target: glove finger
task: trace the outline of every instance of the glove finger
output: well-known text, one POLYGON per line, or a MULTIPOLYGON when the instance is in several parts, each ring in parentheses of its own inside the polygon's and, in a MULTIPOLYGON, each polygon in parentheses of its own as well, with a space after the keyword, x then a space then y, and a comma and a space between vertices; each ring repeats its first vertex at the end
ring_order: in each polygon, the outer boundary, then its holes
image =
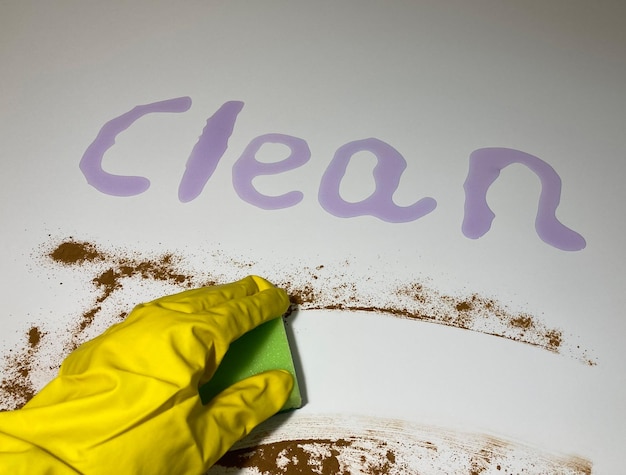
POLYGON ((285 313, 289 306, 289 297, 284 290, 273 287, 262 291, 254 295, 228 301, 213 307, 204 314, 198 314, 194 317, 201 320, 212 330, 214 341, 218 340, 225 343, 229 344, 247 332, 265 322, 279 317, 285 313))
POLYGON ((176 375, 182 378, 192 375, 209 378, 220 363, 231 342, 261 323, 281 316, 289 307, 289 299, 285 291, 277 288, 260 277, 250 276, 237 282, 214 288, 198 289, 158 299, 150 303, 137 306, 125 320, 79 348, 65 359, 61 372, 66 375, 83 373, 89 367, 110 367, 123 368, 134 373, 159 375, 170 380, 176 375))
POLYGON ((206 311, 212 307, 223 303, 227 301, 253 295, 265 289, 274 288, 272 284, 263 278, 256 276, 248 276, 240 280, 226 284, 211 286, 188 290, 175 294, 159 298, 146 304, 152 307, 152 305, 183 313, 197 313, 206 311))
POLYGON ((292 374, 282 370, 272 370, 251 377, 234 384, 219 394, 205 406, 200 406, 203 413, 193 419, 194 423, 193 429, 197 443, 202 444, 203 457, 206 471, 236 442, 247 435, 256 426, 276 413, 283 407, 291 392, 294 384, 292 374))

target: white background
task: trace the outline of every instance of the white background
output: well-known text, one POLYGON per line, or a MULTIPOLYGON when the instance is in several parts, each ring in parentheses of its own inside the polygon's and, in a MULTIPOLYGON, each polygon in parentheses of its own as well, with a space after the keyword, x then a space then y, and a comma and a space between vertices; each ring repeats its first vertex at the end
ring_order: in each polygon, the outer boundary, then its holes
MULTIPOLYGON (((218 248, 231 255, 274 262, 276 267, 320 264, 350 258, 357 280, 371 272, 394 279, 426 279, 443 292, 478 292, 534 314, 579 341, 599 363, 595 366, 507 340, 456 329, 372 315, 304 311, 293 324, 305 376, 309 413, 352 412, 495 434, 552 451, 589 458, 596 474, 619 474, 626 435, 623 266, 626 87, 626 4, 619 1, 556 1, 538 1, 320 1, 55 2, 9 1, 0 2, 0 133, 1 187, 2 344, 5 351, 14 346, 30 321, 56 321, 76 307, 75 297, 38 269, 32 255, 49 234, 149 250, 183 249, 202 256, 218 248), (317 202, 318 182, 337 148, 349 141, 376 136, 396 148, 409 163, 394 200, 404 206, 428 195, 438 200, 436 211, 414 222, 393 225, 370 217, 343 219, 327 214, 317 202), (533 227, 540 185, 533 173, 518 165, 506 169, 487 196, 497 217, 490 232, 477 241, 462 235, 464 184, 470 152, 481 147, 510 147, 538 156, 550 164, 564 181, 558 219, 584 236, 588 246, 580 252, 563 252, 540 241, 533 227), (239 199, 231 183, 231 166, 252 139, 265 133, 283 133, 306 139, 312 159, 300 169, 256 181, 259 190, 270 195, 300 189, 305 199, 295 207, 273 211, 261 210, 239 199), (154 114, 138 120, 104 157, 107 171, 150 177, 151 187, 146 193, 128 199, 104 195, 86 183, 77 163, 104 123, 138 105, 183 96, 192 97, 192 108, 183 114, 154 114), (229 99, 245 102, 226 152, 200 197, 189 203, 180 203, 176 191, 187 159, 208 117, 229 99)), ((371 161, 351 168, 341 189, 347 199, 360 200, 372 192, 371 161)))

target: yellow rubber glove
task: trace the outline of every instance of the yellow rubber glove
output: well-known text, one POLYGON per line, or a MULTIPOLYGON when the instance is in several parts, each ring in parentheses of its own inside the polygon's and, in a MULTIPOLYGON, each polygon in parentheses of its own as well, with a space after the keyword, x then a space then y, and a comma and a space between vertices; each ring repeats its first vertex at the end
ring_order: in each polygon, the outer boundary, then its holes
POLYGON ((283 314, 290 304, 286 293, 259 277, 250 276, 235 283, 186 291, 137 306, 125 320, 72 352, 62 364, 58 376, 20 410, 0 413, 0 474, 108 474, 122 475, 152 474, 187 475, 202 474, 237 441, 258 424, 277 412, 285 403, 293 386, 292 376, 284 371, 268 371, 231 386, 203 407, 197 389, 211 378, 232 341, 262 323, 283 314))

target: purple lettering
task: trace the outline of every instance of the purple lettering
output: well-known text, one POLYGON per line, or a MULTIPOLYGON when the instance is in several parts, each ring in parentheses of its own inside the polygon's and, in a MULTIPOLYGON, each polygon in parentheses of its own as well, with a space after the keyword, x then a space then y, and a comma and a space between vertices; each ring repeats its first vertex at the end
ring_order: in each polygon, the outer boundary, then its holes
POLYGON ((245 201, 263 209, 278 209, 297 205, 303 198, 303 194, 299 191, 291 191, 279 196, 269 196, 259 193, 252 184, 252 180, 259 175, 271 175, 280 173, 300 167, 310 159, 311 153, 306 141, 296 137, 280 134, 266 134, 253 139, 233 166, 232 171, 233 186, 239 197, 245 201), (256 154, 265 143, 280 143, 290 148, 290 155, 281 161, 268 163, 259 162, 256 158, 256 154))
POLYGON ((375 138, 369 138, 351 142, 339 148, 322 177, 318 195, 318 199, 322 207, 328 212, 336 216, 345 218, 363 215, 372 215, 384 221, 396 223, 413 221, 426 215, 434 210, 436 206, 436 201, 429 197, 423 198, 410 206, 402 207, 395 204, 392 198, 399 184, 401 176, 407 165, 405 160, 401 154, 387 143, 375 138), (340 183, 346 172, 349 163, 353 155, 362 151, 368 151, 374 154, 378 160, 373 172, 375 183, 375 190, 368 198, 356 203, 351 203, 342 199, 339 192, 340 183))
POLYGON ((232 134, 237 116, 244 106, 244 102, 236 101, 229 101, 222 105, 214 115, 208 119, 205 126, 186 163, 186 169, 179 185, 178 197, 181 202, 188 202, 198 197, 215 170, 219 161, 227 149, 228 140, 232 134))
MULTIPOLYGON (((318 200, 323 209, 337 217, 347 218, 365 215, 370 215, 391 223, 410 222, 431 213, 438 205, 432 197, 425 197, 408 206, 398 206, 393 199, 407 165, 403 156, 390 145, 376 138, 368 138, 347 143, 338 149, 321 178, 318 194, 318 200), (375 190, 366 198, 357 202, 348 202, 341 197, 340 187, 351 161, 358 152, 370 152, 377 160, 373 172, 375 190)), ((514 163, 523 164, 536 174, 542 184, 534 226, 538 236, 549 245, 565 251, 576 251, 585 248, 587 242, 581 235, 562 224, 555 215, 561 196, 561 178, 551 166, 537 157, 521 151, 507 148, 482 148, 470 153, 468 174, 464 184, 465 194, 465 207, 462 232, 467 238, 476 239, 488 232, 495 217, 487 202, 487 192, 498 177, 502 169, 514 163)), ((240 198, 262 209, 277 209, 295 206, 303 200, 303 192, 294 190, 275 197, 260 193, 253 184, 254 178, 265 175, 274 175, 298 168, 310 161, 311 153, 305 140, 292 136, 274 133, 258 136, 250 142, 232 168, 232 185, 240 198), (290 152, 288 157, 277 161, 262 162, 257 157, 263 145, 276 143, 287 146, 290 152)), ((150 182, 146 177, 117 175, 106 172, 102 167, 104 154, 115 144, 117 136, 145 114, 164 112, 186 112, 191 106, 191 97, 180 97, 138 106, 104 124, 80 160, 80 168, 88 183, 103 193, 116 196, 131 196, 141 194, 149 188, 150 182)), ((177 191, 180 202, 189 202, 199 196, 225 153, 237 119, 245 104, 240 101, 227 101, 209 118, 190 154, 177 191)))
POLYGON ((118 134, 125 130, 141 117, 149 113, 166 112, 186 112, 191 106, 191 97, 181 97, 144 105, 137 106, 128 112, 107 122, 100 130, 95 140, 89 145, 80 162, 80 168, 88 183, 103 193, 116 196, 130 196, 143 193, 149 188, 150 182, 147 178, 139 176, 127 176, 111 174, 103 170, 102 163, 105 152, 112 147, 118 134))
POLYGON ((495 215, 489 207, 486 200, 486 195, 490 186, 498 177, 502 169, 511 164, 518 163, 525 165, 538 176, 541 182, 541 190, 535 223, 535 227, 538 235, 543 241, 559 249, 569 251, 575 251, 583 249, 586 245, 585 239, 579 234, 562 224, 556 217, 555 213, 560 201, 561 189, 561 179, 552 167, 537 157, 521 151, 505 148, 482 148, 471 153, 470 158, 469 171, 464 185, 465 193, 465 212, 462 228, 463 234, 469 238, 476 239, 484 235, 490 228, 495 215))

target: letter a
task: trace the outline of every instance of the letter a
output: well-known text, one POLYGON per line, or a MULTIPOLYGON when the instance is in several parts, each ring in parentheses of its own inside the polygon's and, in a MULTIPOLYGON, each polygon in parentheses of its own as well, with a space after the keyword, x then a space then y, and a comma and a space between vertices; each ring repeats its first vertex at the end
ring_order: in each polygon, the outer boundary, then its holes
POLYGON ((406 162, 400 153, 388 144, 375 138, 369 138, 351 142, 339 148, 324 174, 321 181, 318 196, 319 203, 328 212, 339 217, 351 217, 363 215, 372 215, 384 221, 396 223, 413 221, 424 216, 434 210, 436 206, 436 201, 429 197, 423 198, 411 205, 404 207, 396 205, 391 198, 399 185, 401 176, 406 168, 406 162), (339 191, 341 181, 347 170, 347 166, 353 155, 362 151, 368 151, 374 154, 378 160, 373 172, 375 183, 375 190, 368 198, 356 203, 347 202, 341 198, 339 191))

